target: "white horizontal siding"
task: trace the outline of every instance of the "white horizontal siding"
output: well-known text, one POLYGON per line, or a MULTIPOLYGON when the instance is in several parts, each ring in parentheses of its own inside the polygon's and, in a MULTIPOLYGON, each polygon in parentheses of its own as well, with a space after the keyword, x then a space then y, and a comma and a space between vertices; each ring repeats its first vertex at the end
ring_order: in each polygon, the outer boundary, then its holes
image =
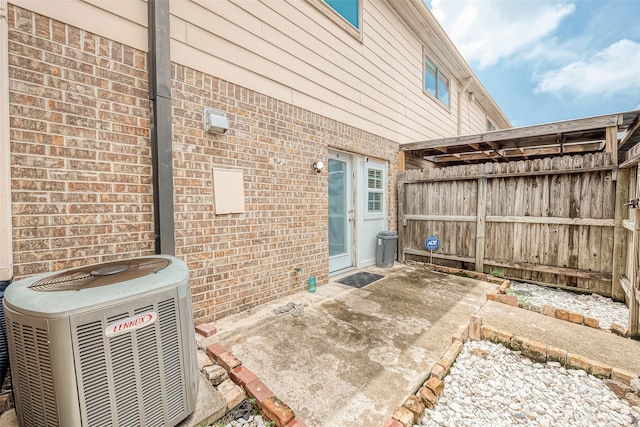
POLYGON ((466 94, 462 99, 463 110, 462 115, 462 134, 474 134, 481 133, 486 131, 486 126, 487 116, 485 111, 481 107, 477 99, 470 102, 466 94))
MULTIPOLYGON (((451 81, 451 104, 448 109, 422 91, 423 45, 383 0, 364 0, 362 23, 363 36, 361 41, 344 30, 306 0, 173 0, 171 4, 172 60, 176 62, 278 99, 391 139, 400 143, 455 135, 457 130, 457 82, 451 81)), ((12 0, 14 4, 143 50, 147 50, 147 3, 143 0, 12 0)), ((466 109, 467 116, 462 125, 463 133, 484 131, 484 112, 466 109)))

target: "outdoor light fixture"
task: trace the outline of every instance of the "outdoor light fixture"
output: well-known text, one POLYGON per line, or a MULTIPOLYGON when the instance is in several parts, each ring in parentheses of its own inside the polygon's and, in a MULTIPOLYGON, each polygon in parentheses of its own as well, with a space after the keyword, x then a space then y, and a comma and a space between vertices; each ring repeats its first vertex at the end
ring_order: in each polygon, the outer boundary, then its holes
POLYGON ((204 130, 211 133, 218 134, 224 134, 229 130, 229 125, 226 113, 222 111, 210 108, 204 108, 204 130))
POLYGON ((317 161, 319 162, 314 162, 312 166, 313 168, 318 174, 322 171, 324 167, 324 163, 321 161, 317 161))

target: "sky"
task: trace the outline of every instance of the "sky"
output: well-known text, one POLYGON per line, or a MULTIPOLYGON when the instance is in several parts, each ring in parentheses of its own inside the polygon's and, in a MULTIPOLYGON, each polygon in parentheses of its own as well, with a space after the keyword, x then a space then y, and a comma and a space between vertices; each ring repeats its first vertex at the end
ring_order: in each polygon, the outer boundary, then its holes
POLYGON ((565 120, 640 109, 640 0, 424 0, 483 84, 515 127, 565 120))

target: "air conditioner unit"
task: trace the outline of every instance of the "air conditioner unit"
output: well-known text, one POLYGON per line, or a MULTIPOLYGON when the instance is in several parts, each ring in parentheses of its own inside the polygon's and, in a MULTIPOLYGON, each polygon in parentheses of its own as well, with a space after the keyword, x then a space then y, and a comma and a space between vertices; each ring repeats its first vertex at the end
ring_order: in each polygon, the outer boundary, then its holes
POLYGON ((3 300, 7 327, 11 369, 18 417, 21 427, 95 427, 174 426, 194 411, 198 385, 198 375, 189 286, 189 272, 184 262, 174 257, 157 255, 150 257, 112 262, 42 275, 18 281, 8 287, 3 300))

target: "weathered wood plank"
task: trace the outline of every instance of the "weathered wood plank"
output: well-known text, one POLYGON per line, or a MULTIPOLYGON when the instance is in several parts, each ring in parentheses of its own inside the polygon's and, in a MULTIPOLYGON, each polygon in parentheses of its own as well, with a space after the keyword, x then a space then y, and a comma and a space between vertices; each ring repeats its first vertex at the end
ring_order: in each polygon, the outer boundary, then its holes
POLYGON ((487 178, 482 178, 477 181, 477 187, 476 232, 475 264, 475 271, 479 272, 483 272, 484 268, 485 244, 486 219, 487 207, 487 178))
MULTIPOLYGON (((590 236, 589 245, 590 255, 589 270, 596 271, 601 271, 602 252, 609 251, 613 248, 602 246, 602 228, 590 226, 590 236)), ((590 217, 595 218, 602 218, 603 208, 602 209, 603 199, 603 183, 604 177, 601 171, 596 173, 591 173, 592 179, 592 184, 590 188, 591 200, 591 213, 590 217)), ((611 288, 609 283, 609 288, 605 291, 610 294, 611 288)), ((598 287, 598 284, 593 285, 598 287)), ((611 221, 615 224, 614 220, 611 221)))
POLYGON ((487 222, 496 223, 509 223, 532 224, 546 224, 569 225, 591 226, 604 227, 614 227, 615 223, 614 219, 575 218, 561 217, 529 216, 492 216, 494 215, 485 217, 487 222))
POLYGON ((617 125, 615 126, 610 126, 606 128, 605 141, 605 151, 611 155, 613 165, 618 165, 618 152, 617 129, 617 125))
MULTIPOLYGON (((615 204, 614 254, 613 261, 612 298, 617 301, 624 301, 626 293, 622 286, 622 276, 625 270, 626 258, 624 255, 624 251, 626 244, 626 234, 624 230, 626 228, 623 223, 627 212, 625 204, 628 199, 629 187, 629 169, 620 169, 618 175, 616 183, 615 204)), ((633 223, 629 223, 630 227, 633 227, 633 223)))
POLYGON ((406 254, 422 256, 427 257, 431 257, 438 259, 471 263, 475 262, 474 258, 461 256, 450 255, 439 253, 435 253, 431 254, 431 252, 422 250, 410 249, 406 249, 406 254))
POLYGON ((592 280, 605 281, 610 281, 612 277, 611 273, 603 272, 595 272, 587 270, 566 268, 528 263, 514 263, 496 260, 485 259, 485 264, 500 267, 523 270, 527 270, 544 273, 550 273, 583 278, 592 280))
POLYGON ((444 215, 446 214, 438 215, 425 215, 409 214, 405 214, 405 220, 432 221, 457 222, 476 222, 476 216, 452 215, 444 215))
MULTIPOLYGON (((628 305, 629 309, 629 320, 628 325, 630 337, 635 339, 640 338, 640 302, 636 297, 635 289, 640 289, 640 209, 636 208, 631 215, 634 221, 634 230, 632 234, 632 244, 630 248, 632 252, 632 273, 628 276, 631 280, 631 288, 634 291, 630 292, 628 305)), ((640 167, 635 167, 636 179, 635 195, 640 194, 640 167)))
POLYGON ((487 133, 444 138, 426 141, 403 144, 399 147, 401 151, 409 151, 441 147, 449 147, 482 142, 501 142, 505 140, 545 136, 550 136, 553 141, 558 133, 604 128, 611 126, 617 126, 619 118, 619 114, 595 117, 531 126, 501 130, 487 133))
POLYGON ((579 169, 570 169, 557 171, 549 170, 539 170, 519 173, 495 172, 471 173, 467 175, 449 176, 442 176, 440 170, 445 168, 432 169, 428 171, 433 175, 427 176, 413 182, 437 182, 461 180, 475 180, 482 177, 491 178, 510 178, 522 176, 523 177, 532 177, 545 175, 566 174, 579 174, 591 172, 606 171, 611 171, 616 168, 612 166, 597 166, 599 167, 594 167, 579 169))
POLYGON ((627 300, 628 301, 630 297, 630 293, 632 292, 632 288, 630 280, 625 276, 621 274, 620 280, 620 284, 623 291, 627 300))
POLYGON ((398 255, 399 261, 403 262, 405 259, 404 253, 405 243, 407 233, 405 217, 405 206, 406 202, 405 197, 407 184, 400 182, 402 183, 398 183, 398 188, 397 192, 398 202, 397 212, 398 220, 398 255))
MULTIPOLYGON (((559 284, 554 283, 550 283, 534 280, 529 280, 529 283, 531 283, 542 286, 566 290, 576 293, 592 294, 593 293, 600 294, 599 292, 588 289, 581 289, 574 286, 570 286, 559 284)), ((507 279, 518 280, 518 277, 501 276, 507 279)), ((608 295, 603 295, 606 296, 608 295)))

